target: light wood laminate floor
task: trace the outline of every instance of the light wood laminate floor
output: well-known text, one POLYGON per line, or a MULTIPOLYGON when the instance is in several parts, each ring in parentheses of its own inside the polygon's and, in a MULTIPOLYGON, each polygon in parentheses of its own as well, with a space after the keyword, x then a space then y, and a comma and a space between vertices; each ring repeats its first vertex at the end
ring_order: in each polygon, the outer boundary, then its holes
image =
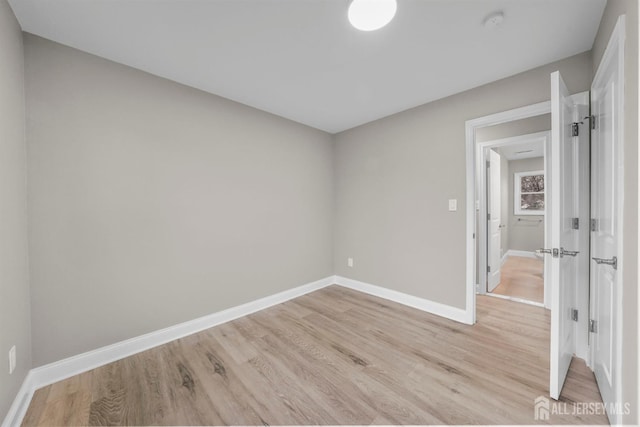
POLYGON ((523 299, 540 303, 544 303, 544 260, 537 258, 532 258, 513 256, 509 256, 501 268, 501 280, 499 284, 493 291, 493 293, 523 299))
MULTIPOLYGON (((549 368, 549 311, 491 297, 477 297, 477 325, 465 325, 334 285, 265 310, 127 358, 40 389, 35 393, 23 425, 220 425, 397 424, 534 424, 534 398, 548 394, 549 368)), ((574 359, 561 400, 565 402, 601 402, 593 376, 584 364, 574 359)), ((551 416, 550 423, 607 424, 605 416, 551 416)))

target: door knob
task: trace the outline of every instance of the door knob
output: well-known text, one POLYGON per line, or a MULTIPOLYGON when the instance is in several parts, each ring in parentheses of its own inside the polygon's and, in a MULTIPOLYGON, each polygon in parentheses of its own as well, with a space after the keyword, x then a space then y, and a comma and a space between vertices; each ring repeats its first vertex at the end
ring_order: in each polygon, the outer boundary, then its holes
POLYGON ((610 265, 615 269, 617 270, 617 257, 615 256, 610 259, 606 259, 594 257, 592 258, 597 264, 601 264, 610 265))
POLYGON ((578 254, 579 254, 579 251, 570 251, 563 249, 565 248, 560 248, 560 255, 561 257, 565 255, 571 256, 574 257, 578 254))

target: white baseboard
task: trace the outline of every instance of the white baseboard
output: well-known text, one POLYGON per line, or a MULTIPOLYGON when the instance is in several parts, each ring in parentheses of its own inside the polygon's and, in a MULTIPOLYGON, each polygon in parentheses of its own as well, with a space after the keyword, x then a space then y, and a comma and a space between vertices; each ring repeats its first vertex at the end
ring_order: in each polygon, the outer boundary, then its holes
POLYGON ((2 427, 19 426, 26 412, 28 405, 35 390, 59 381, 166 343, 262 310, 325 287, 334 283, 334 275, 329 277, 247 303, 176 325, 90 351, 39 367, 30 370, 8 414, 3 422, 2 427))
POLYGON ((542 303, 537 302, 515 297, 504 295, 493 293, 486 293, 487 296, 516 302, 526 304, 543 308, 545 308, 544 304, 542 303))
POLYGON ((2 423, 2 427, 13 427, 21 424, 34 392, 40 388, 90 370, 166 343, 259 311, 331 285, 335 284, 389 300, 433 314, 466 324, 473 324, 473 320, 466 310, 435 302, 378 286, 339 276, 330 276, 323 279, 196 319, 103 347, 42 366, 31 369, 27 375, 7 415, 2 423))
POLYGON ((458 308, 428 300, 397 291, 340 276, 335 276, 335 283, 341 286, 393 301, 408 306, 433 314, 466 324, 473 324, 472 320, 465 309, 458 308))
POLYGON ((501 261, 501 267, 505 263, 509 255, 507 250, 502 256, 501 261))
POLYGON ((32 375, 31 371, 29 371, 26 376, 9 410, 2 423, 1 427, 16 427, 20 426, 25 415, 34 392, 36 388, 33 386, 32 375))
POLYGON ((532 258, 538 258, 535 253, 535 252, 531 251, 513 250, 511 250, 511 249, 507 251, 505 255, 508 257, 509 256, 514 256, 532 258))

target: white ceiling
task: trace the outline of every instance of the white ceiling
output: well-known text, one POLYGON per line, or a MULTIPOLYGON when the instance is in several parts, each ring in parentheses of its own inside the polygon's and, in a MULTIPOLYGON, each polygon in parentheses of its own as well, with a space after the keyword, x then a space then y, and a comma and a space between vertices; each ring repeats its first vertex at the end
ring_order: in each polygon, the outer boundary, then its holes
POLYGON ((24 31, 294 120, 333 133, 591 49, 606 0, 399 0, 396 17, 386 28, 373 32, 361 32, 351 27, 346 18, 349 0, 9 0, 24 31), (490 30, 481 24, 487 15, 501 9, 506 19, 501 27, 490 30))

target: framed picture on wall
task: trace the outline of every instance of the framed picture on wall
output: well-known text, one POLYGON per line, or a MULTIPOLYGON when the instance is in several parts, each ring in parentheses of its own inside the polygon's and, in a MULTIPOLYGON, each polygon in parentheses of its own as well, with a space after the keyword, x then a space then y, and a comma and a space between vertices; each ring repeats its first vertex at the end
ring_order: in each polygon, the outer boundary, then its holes
POLYGON ((530 171, 526 172, 514 173, 514 215, 544 215, 545 205, 545 200, 544 171, 530 171))

